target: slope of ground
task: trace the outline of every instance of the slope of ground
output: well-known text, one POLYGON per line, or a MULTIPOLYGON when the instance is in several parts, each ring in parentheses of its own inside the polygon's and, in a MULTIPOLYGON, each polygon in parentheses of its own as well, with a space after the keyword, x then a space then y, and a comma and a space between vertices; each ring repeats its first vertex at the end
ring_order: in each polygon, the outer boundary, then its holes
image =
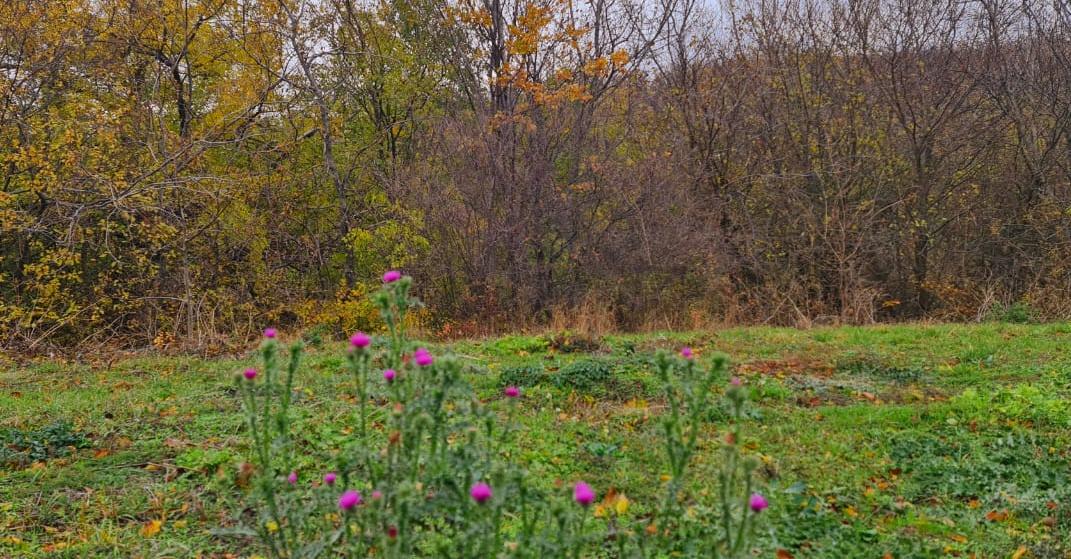
MULTIPOLYGON (((467 363, 470 379, 491 402, 504 383, 525 385, 520 421, 526 428, 515 449, 531 469, 551 481, 581 475, 603 489, 612 487, 640 503, 659 490, 659 480, 637 475, 659 461, 653 418, 661 406, 648 359, 656 350, 692 345, 702 359, 716 351, 729 354, 754 398, 744 447, 761 457, 771 499, 765 543, 781 557, 1071 557, 1071 326, 985 324, 981 325, 914 325, 802 330, 750 328, 705 332, 612 336, 597 340, 562 335, 459 342, 434 349, 456 354, 467 363)), ((233 375, 251 361, 162 357, 133 359, 102 367, 48 363, 0 370, 0 557, 249 557, 256 554, 255 543, 225 533, 242 522, 244 437, 233 375)), ((304 471, 317 472, 316 462, 346 439, 354 402, 341 344, 312 349, 300 377, 299 421, 309 461, 304 471)), ((710 417, 709 440, 723 435, 725 417, 710 417)))

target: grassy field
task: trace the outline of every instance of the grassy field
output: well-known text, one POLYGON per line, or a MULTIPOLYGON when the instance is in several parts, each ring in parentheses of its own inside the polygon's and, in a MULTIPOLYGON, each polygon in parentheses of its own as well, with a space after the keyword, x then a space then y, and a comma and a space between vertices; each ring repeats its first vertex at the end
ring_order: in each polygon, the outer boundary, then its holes
MULTIPOLYGON (((657 467, 659 456, 652 418, 661 409, 648 359, 654 351, 692 345, 702 359, 717 351, 729 354, 754 399, 744 447, 761 457, 771 499, 764 540, 769 557, 964 557, 1065 558, 1071 556, 1071 325, 917 325, 799 330, 755 327, 705 332, 612 336, 597 340, 561 336, 504 338, 453 343, 435 350, 454 352, 467 362, 471 382, 493 402, 504 377, 528 383, 520 418, 526 430, 512 451, 548 481, 581 475, 600 488, 616 487, 636 503, 653 498, 660 481, 640 473, 657 467), (611 376, 583 390, 561 388, 554 378, 566 364, 593 359, 610 366, 611 376), (539 363, 548 374, 528 375, 524 366, 539 363)), ((142 357, 96 367, 45 362, 25 367, 0 365, 0 557, 252 557, 259 552, 254 542, 213 532, 243 522, 241 465, 245 440, 233 377, 249 360, 207 360, 185 357, 142 357)), ((299 381, 298 421, 310 469, 348 437, 353 400, 341 343, 311 349, 299 381)), ((711 441, 725 430, 716 416, 709 425, 711 441)), ((711 468, 712 454, 700 457, 698 471, 711 468)))

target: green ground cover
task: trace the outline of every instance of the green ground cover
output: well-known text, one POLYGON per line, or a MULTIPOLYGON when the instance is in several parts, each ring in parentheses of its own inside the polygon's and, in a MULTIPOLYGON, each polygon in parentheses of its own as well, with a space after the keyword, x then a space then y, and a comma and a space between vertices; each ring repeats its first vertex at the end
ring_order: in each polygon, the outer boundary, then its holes
MULTIPOLYGON (((977 325, 915 325, 811 329, 745 328, 703 332, 610 336, 597 339, 566 335, 508 337, 432 346, 437 352, 453 352, 466 363, 466 375, 493 407, 503 385, 523 386, 519 418, 524 430, 510 450, 547 482, 583 477, 604 490, 611 487, 637 504, 655 498, 663 483, 648 476, 660 460, 655 420, 661 408, 650 358, 656 350, 692 345, 703 360, 717 351, 728 354, 753 397, 744 449, 760 458, 771 504, 763 530, 764 557, 1008 557, 1071 558, 1071 325, 977 325)), ((140 357, 100 366, 45 363, 0 368, 0 557, 253 557, 260 552, 255 541, 219 533, 243 522, 247 472, 242 469, 246 440, 233 377, 253 358, 212 360, 183 357, 140 357)), ((344 364, 343 343, 310 348, 299 384, 296 419, 309 471, 350 437, 353 386, 344 364)), ((696 481, 700 488, 717 455, 712 451, 698 458, 696 481)), ((725 418, 715 412, 708 423, 710 442, 725 435, 725 418)))

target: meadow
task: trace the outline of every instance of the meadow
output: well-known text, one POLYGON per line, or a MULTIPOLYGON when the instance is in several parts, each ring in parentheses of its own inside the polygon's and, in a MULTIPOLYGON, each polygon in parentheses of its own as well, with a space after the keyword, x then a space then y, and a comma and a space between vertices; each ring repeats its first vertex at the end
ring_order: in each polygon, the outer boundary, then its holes
MULTIPOLYGON (((758 474, 770 503, 758 526, 755 554, 762 557, 883 557, 1071 558, 1071 348, 1071 325, 1029 325, 992 322, 972 325, 919 324, 799 329, 757 327, 594 337, 565 332, 427 344, 434 354, 455 354, 464 378, 494 414, 514 404, 518 429, 503 451, 549 485, 580 478, 589 481, 602 501, 607 494, 627 496, 635 511, 662 492, 663 480, 645 473, 658 468, 660 448, 655 419, 666 410, 652 365, 654 352, 692 346, 698 363, 724 352, 751 399, 741 449, 759 460, 758 474), (515 404, 500 397, 504 386, 519 386, 524 394, 515 404)), ((248 445, 236 375, 256 362, 253 352, 228 359, 144 355, 111 362, 68 364, 56 360, 0 366, 0 558, 56 557, 235 558, 267 555, 261 544, 241 527, 250 521, 248 445)), ((354 381, 347 372, 345 344, 312 336, 305 340, 307 356, 294 382, 294 421, 302 479, 323 475, 321 464, 353 437, 354 381)), ((710 442, 724 438, 730 416, 718 408, 704 423, 692 478, 701 488, 718 463, 710 442)))

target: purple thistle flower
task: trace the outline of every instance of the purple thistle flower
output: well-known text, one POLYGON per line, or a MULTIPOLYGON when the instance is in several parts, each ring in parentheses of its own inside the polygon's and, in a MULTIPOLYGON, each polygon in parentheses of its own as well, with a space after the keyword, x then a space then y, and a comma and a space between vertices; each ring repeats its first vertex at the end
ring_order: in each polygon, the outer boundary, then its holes
POLYGON ((595 494, 592 488, 587 484, 583 482, 578 482, 574 487, 574 500, 580 505, 585 507, 590 505, 595 499, 595 494))
POLYGON ((352 347, 362 349, 368 347, 371 343, 371 338, 366 334, 362 332, 355 332, 350 338, 350 343, 352 347))
POLYGON ((765 497, 758 493, 753 493, 749 499, 749 507, 753 512, 758 513, 768 508, 769 504, 765 497))
POLYGON ((255 368, 247 368, 243 373, 243 375, 246 379, 252 381, 258 374, 255 368))
POLYGON ((264 330, 263 336, 268 339, 272 339, 276 338, 277 334, 277 329, 270 327, 264 330))
POLYGON ((737 387, 742 385, 742 381, 739 377, 735 376, 732 376, 730 380, 730 384, 737 387))
POLYGON ((324 477, 324 483, 329 486, 333 486, 337 478, 337 474, 333 472, 328 472, 324 477))
POLYGON ((432 364, 434 360, 432 356, 427 349, 423 348, 418 348, 413 354, 413 358, 415 363, 419 366, 424 367, 428 366, 432 364))
POLYGON ((402 275, 400 271, 395 270, 391 270, 384 273, 382 279, 383 283, 387 284, 392 283, 401 279, 402 275))
POLYGON ((298 480, 298 476, 296 472, 297 471, 291 471, 287 478, 288 483, 292 485, 296 484, 298 480))
POLYGON ((383 495, 381 491, 377 490, 374 490, 371 495, 372 500, 378 500, 382 499, 383 495))
POLYGON ((396 372, 392 369, 385 369, 382 374, 385 381, 389 383, 393 382, 396 376, 396 372))
POLYGON ((509 398, 518 398, 520 395, 520 391, 518 387, 514 386, 509 386, 504 389, 504 395, 509 398))
POLYGON ((688 359, 693 359, 694 355, 693 351, 690 347, 686 346, 680 350, 680 354, 683 358, 688 359))
POLYGON ((361 504, 362 500, 360 493, 354 490, 347 490, 339 497, 338 504, 339 508, 345 511, 350 511, 357 505, 361 504))
POLYGON ((489 500, 493 494, 491 487, 485 483, 481 482, 472 486, 470 493, 473 500, 481 504, 489 500))

